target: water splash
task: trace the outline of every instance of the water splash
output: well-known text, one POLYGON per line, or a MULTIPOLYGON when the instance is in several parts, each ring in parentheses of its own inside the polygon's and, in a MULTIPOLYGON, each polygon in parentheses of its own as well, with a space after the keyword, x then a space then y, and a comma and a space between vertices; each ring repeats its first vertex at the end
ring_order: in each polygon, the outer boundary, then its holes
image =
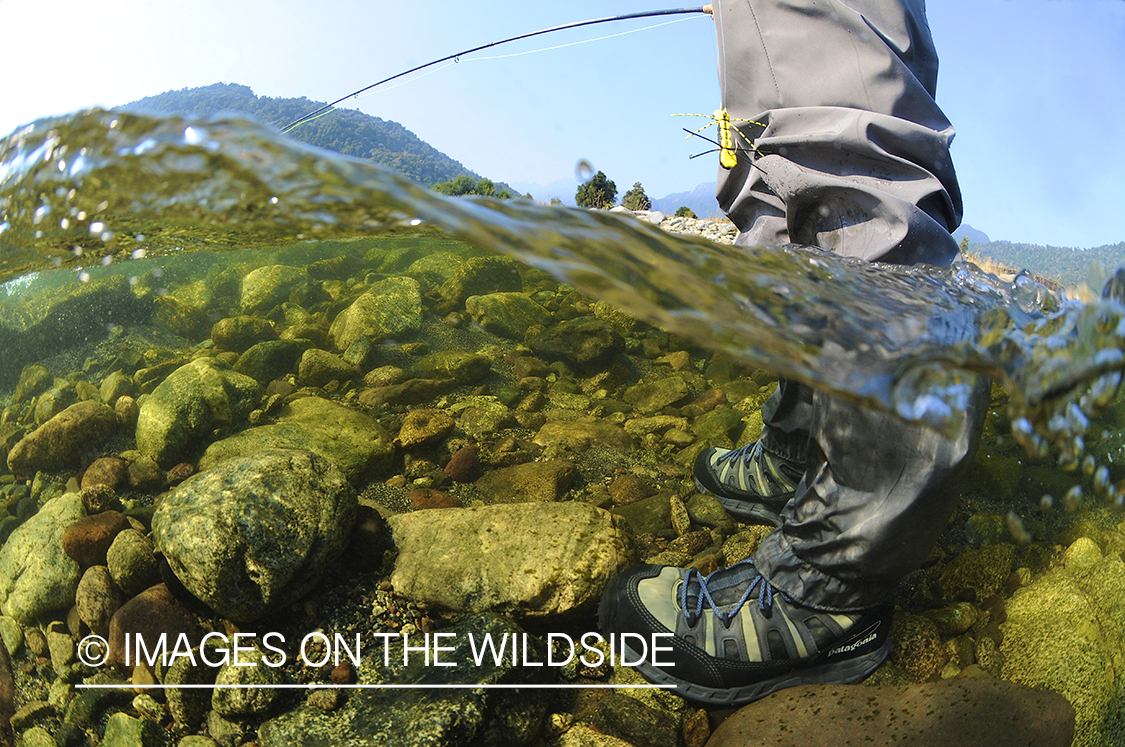
MULTIPOLYGON (((547 207, 529 202, 446 198, 371 164, 312 149, 246 120, 157 117, 96 110, 24 128, 0 147, 0 280, 57 265, 93 264, 108 256, 125 262, 141 248, 148 257, 207 249, 268 247, 299 240, 368 236, 380 232, 440 230, 485 249, 510 255, 650 323, 784 376, 938 426, 963 409, 973 376, 982 373, 1001 380, 1009 390, 1013 435, 1031 455, 1055 450, 1064 468, 1078 465, 1085 457, 1084 437, 1090 416, 1111 402, 1125 370, 1125 305, 1113 294, 1088 304, 1063 300, 1025 274, 1008 283, 968 265, 905 268, 851 261, 803 247, 731 247, 673 234, 609 213, 547 207)), ((1119 270, 1106 287, 1125 286, 1125 270, 1119 270)))

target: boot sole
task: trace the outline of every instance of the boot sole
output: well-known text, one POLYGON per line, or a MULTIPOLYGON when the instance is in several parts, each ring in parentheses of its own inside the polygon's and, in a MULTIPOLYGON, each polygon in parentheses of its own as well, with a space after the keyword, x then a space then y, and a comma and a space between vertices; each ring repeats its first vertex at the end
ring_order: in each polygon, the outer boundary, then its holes
MULTIPOLYGON (((886 639, 878 649, 849 659, 795 670, 778 677, 734 688, 719 689, 705 687, 676 678, 644 661, 633 667, 647 680, 655 684, 675 686, 672 692, 694 702, 715 706, 727 707, 744 705, 788 688, 813 684, 850 684, 863 679, 876 670, 887 658, 891 652, 892 646, 890 639, 886 639)), ((622 644, 633 660, 641 657, 626 644, 622 644)))

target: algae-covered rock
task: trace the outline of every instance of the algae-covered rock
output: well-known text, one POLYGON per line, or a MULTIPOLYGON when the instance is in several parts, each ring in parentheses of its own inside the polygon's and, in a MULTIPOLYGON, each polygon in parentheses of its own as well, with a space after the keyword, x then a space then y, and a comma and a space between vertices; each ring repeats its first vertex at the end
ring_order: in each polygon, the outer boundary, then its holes
POLYGON ((200 460, 200 470, 206 470, 227 459, 255 454, 267 449, 305 449, 330 460, 356 484, 370 476, 384 472, 390 468, 394 447, 389 433, 375 420, 364 414, 319 397, 304 397, 289 403, 280 410, 275 423, 248 429, 210 445, 200 460))
POLYGON ((53 417, 14 445, 8 454, 7 463, 10 470, 18 474, 32 474, 39 470, 58 470, 75 463, 85 450, 100 445, 117 429, 117 417, 113 409, 103 403, 90 400, 73 404, 53 417))
POLYGON ((294 371, 303 352, 301 344, 293 340, 269 340, 254 344, 241 354, 233 367, 236 372, 250 377, 264 385, 271 381, 294 371))
MULTIPOLYGON (((337 747, 343 745, 350 747, 431 747, 435 745, 486 747, 521 747, 532 744, 541 731, 548 702, 544 689, 452 689, 436 692, 407 688, 401 690, 363 689, 352 691, 341 709, 328 713, 309 704, 264 723, 258 733, 260 747, 337 747)), ((441 660, 454 666, 435 666, 420 653, 411 653, 405 663, 401 639, 387 644, 386 657, 380 644, 364 657, 358 672, 359 685, 408 684, 422 682, 433 685, 474 683, 543 684, 553 681, 557 667, 523 665, 510 656, 495 658, 488 654, 476 662, 473 646, 480 650, 484 641, 493 641, 496 647, 518 641, 522 647, 525 633, 509 621, 490 615, 474 615, 443 631, 441 660)), ((528 662, 543 663, 546 655, 531 636, 528 641, 528 662)), ((422 644, 411 635, 410 646, 422 644)))
POLYGON ((153 539, 177 577, 191 593, 226 618, 240 623, 254 620, 270 609, 294 601, 317 584, 328 565, 338 558, 346 546, 356 514, 357 498, 342 472, 328 460, 310 452, 298 450, 272 450, 252 456, 230 459, 185 481, 164 497, 152 519, 153 539))
POLYGON ((490 256, 492 257, 473 257, 458 266, 452 275, 440 288, 440 295, 446 300, 456 304, 463 304, 468 297, 501 292, 522 291, 522 282, 517 263, 513 260, 506 257, 490 256))
POLYGON ((62 538, 68 526, 84 516, 84 510, 78 493, 67 493, 49 501, 33 516, 14 531, 0 549, 0 611, 26 625, 42 614, 67 607, 73 604, 80 577, 79 565, 64 553, 62 538))
POLYGON ((305 386, 322 387, 332 381, 346 381, 356 376, 357 372, 352 365, 339 356, 329 352, 315 348, 310 348, 302 354, 299 365, 298 378, 305 386))
POLYGON ((339 351, 346 351, 359 337, 367 337, 373 340, 405 338, 414 334, 421 328, 422 312, 421 290, 417 281, 407 277, 392 277, 375 283, 349 306, 337 315, 329 330, 330 343, 339 351))
MULTIPOLYGON (((691 394, 691 390, 682 377, 674 375, 654 381, 638 384, 626 390, 623 397, 625 401, 634 407, 638 412, 648 414, 658 412, 664 408, 682 400, 691 394)), ((734 410, 736 416, 741 420, 741 415, 734 410)))
POLYGON ((521 503, 558 501, 570 486, 577 473, 573 463, 562 459, 531 462, 492 470, 477 480, 476 486, 486 503, 521 503))
POLYGON ((1125 564, 1119 554, 1102 555, 1096 544, 1088 538, 1080 538, 1065 551, 1062 564, 1018 591, 1006 605, 1007 619, 1001 626, 1002 677, 1032 687, 1049 689, 1066 697, 1076 710, 1075 747, 1089 747, 1125 743, 1125 564))
POLYGON ((523 293, 506 292, 468 297, 465 302, 465 308, 474 321, 493 334, 510 339, 522 341, 528 328, 537 325, 546 325, 551 318, 549 313, 523 293))
POLYGON ((221 319, 212 326, 210 336, 215 346, 221 349, 242 353, 258 343, 276 339, 277 335, 273 325, 270 321, 257 317, 242 315, 221 319))
POLYGON ((166 468, 184 460, 197 447, 203 445, 214 428, 232 426, 243 422, 260 401, 261 388, 254 379, 235 372, 219 361, 209 358, 201 358, 177 368, 142 402, 136 426, 137 448, 166 468))
POLYGON ((579 317, 550 328, 529 340, 528 345, 535 351, 549 358, 560 359, 582 366, 589 366, 603 361, 624 349, 624 339, 604 321, 591 317, 579 317))
POLYGON ((467 508, 436 509, 398 515, 388 520, 399 552, 391 580, 397 593, 447 609, 461 611, 489 611, 523 617, 540 617, 588 611, 595 606, 609 579, 635 561, 635 551, 625 522, 600 509, 581 503, 536 503, 467 508))
POLYGON ((425 379, 452 379, 461 384, 475 383, 485 377, 491 369, 491 359, 481 354, 453 350, 433 352, 420 360, 412 367, 412 372, 415 377, 425 379))
POLYGON ((962 594, 969 593, 975 595, 975 600, 980 601, 998 592, 1014 566, 1014 548, 1009 544, 998 544, 976 549, 967 549, 955 557, 942 571, 939 578, 939 584, 947 599, 958 599, 962 594))
POLYGON ((240 300, 242 312, 247 315, 257 312, 265 312, 295 296, 302 297, 309 292, 309 278, 305 269, 282 265, 270 265, 253 270, 242 279, 240 300))

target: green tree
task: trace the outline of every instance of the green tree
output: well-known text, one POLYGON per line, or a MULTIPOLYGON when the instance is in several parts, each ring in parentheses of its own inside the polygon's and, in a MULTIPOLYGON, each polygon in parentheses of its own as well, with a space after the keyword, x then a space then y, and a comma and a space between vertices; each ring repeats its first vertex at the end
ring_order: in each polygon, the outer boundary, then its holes
POLYGON ((651 201, 645 193, 643 187, 640 182, 636 182, 631 189, 626 192, 622 199, 622 205, 626 208, 632 211, 646 211, 651 209, 651 201))
POLYGON ((576 203, 579 207, 596 208, 612 208, 616 203, 617 190, 615 183, 609 180, 602 171, 598 171, 592 179, 584 184, 580 185, 576 193, 576 203))
POLYGON ((562 206, 563 202, 560 198, 556 197, 551 197, 548 205, 555 206, 562 206))
POLYGON ((969 240, 968 236, 964 236, 961 241, 959 247, 962 252, 967 252, 969 245, 969 240))
POLYGON ((677 208, 674 214, 675 217, 682 217, 695 219, 698 216, 689 207, 685 206, 681 206, 677 208))

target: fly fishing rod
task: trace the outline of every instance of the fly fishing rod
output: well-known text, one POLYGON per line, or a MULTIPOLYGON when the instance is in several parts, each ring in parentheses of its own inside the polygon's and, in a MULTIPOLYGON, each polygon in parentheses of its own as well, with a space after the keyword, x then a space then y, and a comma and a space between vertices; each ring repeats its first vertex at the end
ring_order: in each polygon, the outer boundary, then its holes
POLYGON ((559 31, 604 23, 659 16, 678 15, 702 13, 711 14, 711 4, 696 8, 685 8, 640 12, 570 23, 523 34, 471 48, 415 67, 384 79, 348 94, 309 113, 291 122, 282 128, 282 133, 287 133, 300 125, 313 120, 333 110, 337 104, 387 83, 438 64, 459 58, 485 49, 524 39, 559 31))

